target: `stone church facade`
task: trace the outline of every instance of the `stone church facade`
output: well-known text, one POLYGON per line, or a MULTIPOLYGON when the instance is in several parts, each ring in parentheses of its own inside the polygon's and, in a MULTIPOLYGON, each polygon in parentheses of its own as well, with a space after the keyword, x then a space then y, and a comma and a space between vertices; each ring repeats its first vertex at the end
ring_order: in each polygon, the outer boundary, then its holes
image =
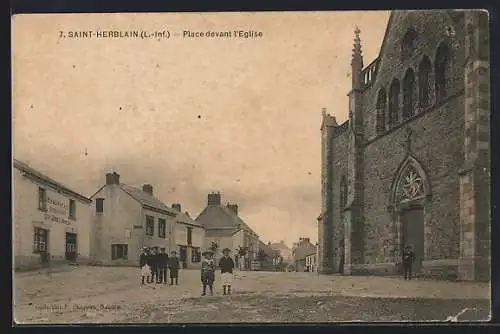
POLYGON ((319 271, 323 273, 366 274, 392 275, 398 273, 402 248, 410 244, 416 255, 414 269, 419 275, 462 280, 490 280, 490 225, 489 26, 487 13, 478 11, 396 11, 391 13, 379 56, 368 65, 364 66, 359 29, 356 29, 351 66, 352 88, 349 94, 349 119, 340 125, 323 109, 322 138, 322 213, 318 219, 319 243, 319 271))

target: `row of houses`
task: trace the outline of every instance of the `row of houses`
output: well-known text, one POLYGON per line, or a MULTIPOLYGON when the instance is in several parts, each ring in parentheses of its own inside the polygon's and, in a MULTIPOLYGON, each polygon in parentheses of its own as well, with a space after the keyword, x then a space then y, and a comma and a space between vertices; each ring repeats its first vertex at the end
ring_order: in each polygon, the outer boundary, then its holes
POLYGON ((201 260, 201 254, 204 249, 211 249, 215 251, 215 256, 220 258, 222 249, 227 247, 232 250, 235 261, 240 269, 256 269, 253 260, 258 258, 260 242, 257 233, 239 217, 237 204, 221 204, 221 193, 210 193, 207 197, 207 205, 197 218, 192 218, 188 211, 183 211, 181 203, 166 204, 154 196, 154 188, 150 183, 138 188, 121 182, 119 173, 106 173, 104 184, 91 196, 87 197, 74 191, 23 162, 14 159, 13 178, 13 234, 14 268, 19 269, 41 266, 45 262, 53 264, 71 262, 98 265, 137 265, 141 248, 145 246, 164 248, 169 252, 176 250, 183 268, 199 267, 201 260))
POLYGON ((299 241, 293 244, 292 248, 293 264, 293 270, 301 272, 318 272, 318 244, 311 243, 310 238, 299 238, 299 241))

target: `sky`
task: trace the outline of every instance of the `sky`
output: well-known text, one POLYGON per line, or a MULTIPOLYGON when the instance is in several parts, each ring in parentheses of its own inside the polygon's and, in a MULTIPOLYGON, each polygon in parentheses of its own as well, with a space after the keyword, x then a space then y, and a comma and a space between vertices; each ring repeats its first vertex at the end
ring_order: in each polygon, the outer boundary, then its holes
POLYGON ((13 79, 13 156, 86 196, 91 196, 105 181, 105 173, 115 171, 120 174, 120 182, 140 187, 145 183, 153 184, 155 196, 167 204, 179 202, 194 218, 204 209, 209 191, 221 191, 223 202, 238 203, 240 216, 256 231, 263 242, 284 240, 290 247, 300 237, 308 237, 315 243, 318 235, 316 221, 321 209, 321 154, 320 139, 321 109, 325 108, 341 123, 347 119, 350 66, 355 25, 359 26, 365 66, 378 56, 389 15, 386 11, 365 12, 324 12, 97 14, 21 15, 14 16, 12 29, 13 79), (260 38, 182 38, 184 30, 200 32, 238 30, 263 32, 260 38), (171 38, 95 38, 97 31, 168 31, 171 38), (61 38, 60 31, 69 37, 69 31, 94 31, 91 38, 61 38))

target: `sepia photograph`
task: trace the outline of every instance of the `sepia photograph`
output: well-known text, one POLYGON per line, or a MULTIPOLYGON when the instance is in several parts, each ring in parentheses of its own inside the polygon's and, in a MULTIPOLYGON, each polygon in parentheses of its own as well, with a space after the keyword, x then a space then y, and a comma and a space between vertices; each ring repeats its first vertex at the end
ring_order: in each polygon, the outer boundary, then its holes
POLYGON ((66 324, 183 324, 220 323, 485 322, 491 318, 491 240, 490 61, 489 15, 486 10, 323 11, 19 14, 12 16, 12 316, 15 325, 66 324))

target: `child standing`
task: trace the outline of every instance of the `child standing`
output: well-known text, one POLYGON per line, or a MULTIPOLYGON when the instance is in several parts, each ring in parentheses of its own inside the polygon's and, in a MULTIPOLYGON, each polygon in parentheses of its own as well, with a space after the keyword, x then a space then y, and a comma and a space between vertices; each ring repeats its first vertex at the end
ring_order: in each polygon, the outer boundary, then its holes
POLYGON ((148 254, 147 253, 148 248, 144 246, 140 255, 139 268, 140 266, 140 274, 142 277, 142 283, 140 284, 144 285, 146 276, 148 279, 148 283, 149 281, 150 269, 148 264, 147 263, 148 254))
POLYGON ((175 279, 175 285, 178 285, 178 274, 180 265, 178 257, 176 255, 176 251, 172 251, 171 254, 169 258, 169 263, 170 281, 171 281, 170 285, 173 285, 175 279))
POLYGON ((206 251, 202 253, 203 256, 201 272, 201 278, 203 289, 202 297, 206 295, 206 291, 207 285, 210 290, 210 294, 213 295, 213 287, 215 272, 215 262, 212 257, 214 252, 210 251, 206 251))
POLYGON ((231 287, 233 275, 233 270, 235 266, 233 259, 229 256, 230 252, 230 249, 226 248, 223 251, 223 256, 219 262, 219 266, 221 270, 221 277, 223 288, 223 295, 231 294, 231 287))

